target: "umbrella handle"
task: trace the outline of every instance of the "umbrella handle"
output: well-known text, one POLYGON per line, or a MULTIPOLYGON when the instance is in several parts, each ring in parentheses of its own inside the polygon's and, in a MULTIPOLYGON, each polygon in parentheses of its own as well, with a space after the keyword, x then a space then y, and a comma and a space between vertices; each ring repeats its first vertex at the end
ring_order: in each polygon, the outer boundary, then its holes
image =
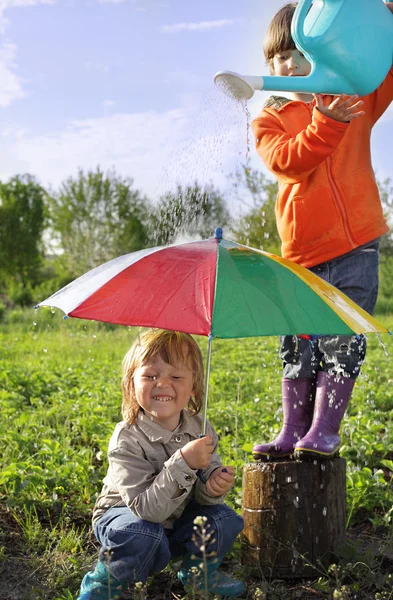
POLYGON ((197 476, 204 485, 205 483, 206 485, 207 481, 203 474, 203 470, 202 469, 198 469, 197 472, 197 476))
MULTIPOLYGON (((201 482, 205 484, 207 483, 207 481, 203 474, 203 470, 202 469, 198 469, 197 471, 197 475, 201 482)), ((227 472, 227 469, 224 467, 222 470, 222 472, 227 472)), ((198 436, 200 437, 200 438, 205 436, 202 435, 198 436)))
MULTIPOLYGON (((204 485, 205 483, 206 485, 207 481, 203 474, 203 470, 202 469, 198 469, 196 475, 197 473, 197 476, 204 485)), ((202 432, 199 436, 200 439, 206 436, 205 435, 204 433, 203 433, 202 432)))

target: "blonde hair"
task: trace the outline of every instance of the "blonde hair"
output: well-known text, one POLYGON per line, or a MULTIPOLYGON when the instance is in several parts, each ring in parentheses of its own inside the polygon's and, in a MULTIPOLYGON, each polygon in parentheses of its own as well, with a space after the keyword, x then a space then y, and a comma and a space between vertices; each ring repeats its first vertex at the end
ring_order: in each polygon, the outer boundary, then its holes
POLYGON ((193 387, 196 394, 190 399, 188 407, 192 414, 197 414, 201 409, 203 400, 204 386, 203 360, 199 346, 189 334, 173 331, 154 329, 149 329, 141 332, 123 359, 122 368, 122 415, 124 420, 131 424, 135 423, 138 414, 141 409, 135 398, 133 380, 135 370, 145 364, 149 359, 154 358, 158 355, 167 363, 173 366, 188 364, 193 372, 193 387))
POLYGON ((296 1, 285 5, 277 12, 271 21, 264 39, 263 46, 264 53, 267 64, 269 64, 271 73, 274 74, 273 61, 274 56, 279 53, 284 51, 297 49, 296 47, 291 34, 291 24, 294 12, 297 5, 296 1))

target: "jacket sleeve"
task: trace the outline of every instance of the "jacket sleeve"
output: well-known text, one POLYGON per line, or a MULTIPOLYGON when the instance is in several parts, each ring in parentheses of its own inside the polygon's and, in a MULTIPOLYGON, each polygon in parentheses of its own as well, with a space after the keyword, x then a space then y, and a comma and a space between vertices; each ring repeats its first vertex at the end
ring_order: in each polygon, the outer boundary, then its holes
POLYGON ((160 473, 156 474, 152 465, 143 455, 139 455, 126 446, 121 445, 108 454, 109 463, 112 477, 124 502, 139 518, 158 523, 164 522, 191 493, 195 482, 197 478, 196 471, 189 467, 178 450, 166 461, 160 473))
POLYGON ((393 66, 389 71, 386 77, 380 86, 368 96, 364 97, 363 100, 367 106, 368 105, 371 112, 371 118, 373 124, 381 117, 393 100, 393 66))
POLYGON ((286 183, 297 183, 308 177, 325 159, 333 153, 344 136, 349 123, 341 123, 323 115, 318 109, 314 108, 311 123, 294 137, 287 133, 278 119, 268 111, 262 111, 261 116, 252 122, 252 129, 256 139, 256 147, 258 152, 268 169, 282 181, 286 183))
MULTIPOLYGON (((209 466, 202 472, 207 482, 213 471, 223 466, 217 451, 218 445, 218 436, 217 434, 209 422, 207 424, 207 434, 212 437, 214 449, 209 466)), ((195 484, 195 489, 194 496, 196 502, 202 505, 211 505, 223 503, 225 495, 213 497, 208 494, 206 490, 206 485, 198 478, 195 484)))

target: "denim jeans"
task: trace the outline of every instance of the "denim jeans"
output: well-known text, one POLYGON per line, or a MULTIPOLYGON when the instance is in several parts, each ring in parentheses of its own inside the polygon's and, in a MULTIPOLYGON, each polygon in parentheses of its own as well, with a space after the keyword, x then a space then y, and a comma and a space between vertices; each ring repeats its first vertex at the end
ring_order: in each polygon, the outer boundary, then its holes
MULTIPOLYGON (((281 338, 280 356, 283 362, 283 376, 290 379, 301 378, 314 378, 317 371, 322 370, 329 371, 333 369, 338 375, 342 374, 355 379, 359 374, 366 352, 366 338, 361 334, 351 336, 316 336, 309 340, 293 336, 285 336, 281 338)), ((338 288, 368 313, 372 314, 377 300, 378 290, 378 282, 379 251, 377 243, 374 247, 361 249, 348 255, 314 266, 310 270, 323 279, 338 288)))
POLYGON ((112 507, 95 523, 94 532, 101 546, 99 558, 109 569, 112 575, 122 582, 146 582, 148 576, 165 568, 171 559, 182 556, 186 552, 201 556, 200 543, 193 541, 195 532, 193 520, 198 516, 206 516, 210 526, 208 531, 212 533, 206 550, 208 554, 214 552, 216 557, 222 557, 230 550, 237 536, 243 528, 243 519, 225 504, 209 505, 200 505, 192 501, 179 519, 175 521, 173 530, 164 529, 163 525, 138 518, 128 507, 112 507))

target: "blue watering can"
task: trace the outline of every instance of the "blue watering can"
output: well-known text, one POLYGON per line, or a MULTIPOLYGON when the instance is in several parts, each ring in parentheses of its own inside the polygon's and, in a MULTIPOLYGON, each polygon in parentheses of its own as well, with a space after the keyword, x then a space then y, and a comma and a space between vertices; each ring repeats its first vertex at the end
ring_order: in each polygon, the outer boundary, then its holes
POLYGON ((393 15, 381 0, 300 0, 294 13, 291 33, 296 46, 307 58, 312 66, 310 74, 306 76, 283 77, 279 76, 245 76, 229 71, 223 71, 216 74, 214 80, 218 88, 229 96, 237 100, 246 100, 251 98, 256 90, 268 90, 307 93, 343 94, 364 96, 372 92, 381 84, 393 63, 393 15))

